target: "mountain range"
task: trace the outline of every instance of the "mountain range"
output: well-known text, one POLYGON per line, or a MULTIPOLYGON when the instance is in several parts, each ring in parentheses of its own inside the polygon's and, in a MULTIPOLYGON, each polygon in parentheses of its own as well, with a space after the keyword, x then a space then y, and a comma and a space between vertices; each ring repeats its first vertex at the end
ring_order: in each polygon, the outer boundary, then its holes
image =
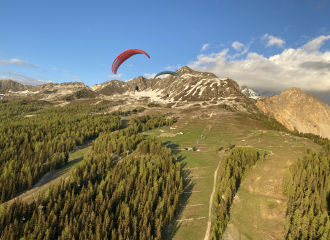
POLYGON ((330 138, 330 107, 321 101, 313 94, 309 95, 298 88, 292 88, 280 94, 268 98, 264 95, 260 95, 246 86, 240 86, 233 79, 227 78, 218 78, 214 73, 195 71, 185 66, 176 71, 182 78, 170 75, 164 78, 148 79, 140 76, 129 81, 125 82, 117 80, 113 80, 100 84, 96 84, 90 87, 80 82, 60 83, 49 83, 35 86, 23 85, 11 80, 0 80, 0 94, 4 94, 8 98, 14 98, 18 99, 25 98, 65 103, 75 100, 83 99, 110 100, 115 98, 126 100, 125 104, 129 104, 133 101, 145 99, 149 102, 172 103, 172 107, 179 107, 183 105, 190 106, 200 103, 206 102, 218 105, 225 104, 230 106, 239 111, 243 111, 256 112, 261 111, 274 117, 281 123, 291 130, 296 129, 301 132, 308 132, 330 138), (139 92, 134 92, 135 86, 139 86, 139 92))
POLYGON ((118 95, 122 95, 128 98, 135 98, 138 96, 147 98, 151 101, 157 100, 164 103, 177 102, 201 102, 208 101, 215 102, 219 104, 225 104, 234 105, 239 109, 249 106, 255 106, 255 100, 248 97, 241 91, 239 85, 233 80, 229 78, 219 78, 212 73, 195 71, 185 66, 176 71, 181 77, 181 79, 171 75, 165 78, 148 79, 140 76, 129 81, 125 82, 117 80, 113 80, 100 84, 96 84, 90 87, 80 82, 64 83, 51 83, 35 86, 25 85, 9 80, 0 80, 0 93, 5 94, 6 97, 13 98, 18 98, 27 97, 40 100, 57 101, 72 100, 82 98, 95 98, 108 99, 113 96, 118 95), (135 85, 139 87, 139 93, 134 94, 135 85))

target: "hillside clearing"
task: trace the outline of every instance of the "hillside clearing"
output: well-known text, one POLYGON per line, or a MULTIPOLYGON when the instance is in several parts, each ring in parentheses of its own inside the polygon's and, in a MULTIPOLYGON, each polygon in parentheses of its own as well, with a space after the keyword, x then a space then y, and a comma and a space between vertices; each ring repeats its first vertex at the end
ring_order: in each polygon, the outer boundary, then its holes
MULTIPOLYGON (((223 236, 224 240, 234 239, 236 237, 259 240, 268 239, 284 239, 284 226, 287 207, 287 200, 282 191, 282 181, 291 164, 303 157, 306 152, 304 146, 304 142, 291 139, 288 140, 286 136, 274 136, 275 131, 269 131, 262 136, 260 142, 255 142, 254 147, 259 149, 263 149, 271 153, 266 156, 266 160, 262 162, 258 162, 243 181, 235 197, 235 200, 230 210, 231 216, 226 230, 223 236), (290 144, 280 145, 289 140, 290 144)), ((320 150, 320 146, 308 140, 308 147, 315 150, 320 150)), ((250 141, 254 141, 257 137, 250 137, 250 141)))
POLYGON ((12 204, 15 200, 19 198, 23 201, 32 202, 33 198, 37 197, 39 193, 47 189, 51 184, 57 184, 60 180, 60 178, 64 178, 68 177, 71 171, 75 169, 78 164, 82 161, 85 154, 86 153, 91 151, 92 146, 90 146, 92 140, 84 142, 80 147, 79 145, 79 149, 69 154, 69 160, 67 164, 61 168, 47 173, 29 190, 19 193, 14 198, 7 202, 8 205, 12 204))

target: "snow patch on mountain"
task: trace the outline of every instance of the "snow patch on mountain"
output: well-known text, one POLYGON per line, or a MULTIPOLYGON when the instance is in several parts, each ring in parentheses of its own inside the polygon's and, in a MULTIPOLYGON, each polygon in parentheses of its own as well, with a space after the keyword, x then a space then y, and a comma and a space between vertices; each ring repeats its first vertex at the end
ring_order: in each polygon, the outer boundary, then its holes
POLYGON ((250 90, 247 86, 244 86, 240 87, 242 93, 246 95, 248 97, 253 99, 258 100, 262 98, 262 96, 261 96, 257 93, 251 89, 250 90))

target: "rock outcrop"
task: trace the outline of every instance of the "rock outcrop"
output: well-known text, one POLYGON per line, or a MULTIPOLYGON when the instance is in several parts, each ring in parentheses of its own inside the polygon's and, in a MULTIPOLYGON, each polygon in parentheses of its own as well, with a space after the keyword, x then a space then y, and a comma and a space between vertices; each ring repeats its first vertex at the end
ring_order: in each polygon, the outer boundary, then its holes
POLYGON ((293 131, 295 129, 299 131, 299 132, 316 134, 325 137, 330 138, 330 107, 321 101, 312 93, 308 95, 298 88, 293 87, 283 92, 279 95, 259 100, 257 103, 258 108, 267 114, 270 114, 289 129, 293 131))

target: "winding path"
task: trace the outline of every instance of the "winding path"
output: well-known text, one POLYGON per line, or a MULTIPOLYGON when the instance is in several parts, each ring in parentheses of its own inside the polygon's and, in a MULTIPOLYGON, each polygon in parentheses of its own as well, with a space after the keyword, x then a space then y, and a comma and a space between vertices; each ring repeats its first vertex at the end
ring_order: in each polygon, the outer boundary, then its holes
POLYGON ((212 205, 214 204, 212 204, 215 192, 216 185, 217 173, 220 165, 221 159, 218 164, 217 168, 214 174, 214 179, 213 190, 210 198, 209 209, 209 214, 208 219, 209 217, 208 221, 206 233, 204 239, 204 240, 208 240, 209 238, 211 227, 211 217, 212 205))

